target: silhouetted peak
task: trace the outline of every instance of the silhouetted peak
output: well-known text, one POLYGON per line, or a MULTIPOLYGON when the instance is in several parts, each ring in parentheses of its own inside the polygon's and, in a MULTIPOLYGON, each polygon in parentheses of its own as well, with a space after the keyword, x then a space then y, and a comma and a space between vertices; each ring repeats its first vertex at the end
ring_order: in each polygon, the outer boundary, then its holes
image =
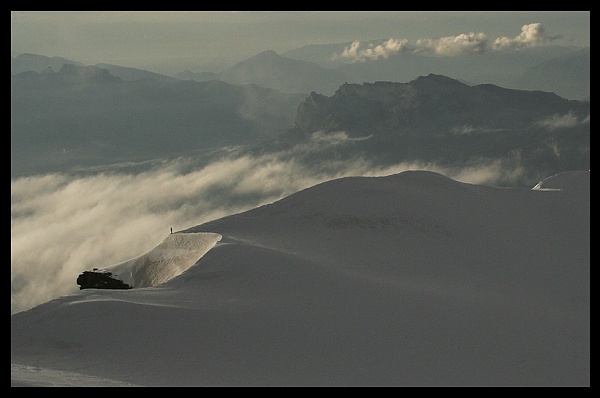
POLYGON ((443 75, 435 74, 430 74, 426 76, 421 76, 410 82, 412 84, 418 86, 444 85, 445 86, 466 86, 465 84, 457 80, 443 75))
POLYGON ((256 55, 254 58, 261 60, 265 60, 278 59, 282 57, 274 51, 272 50, 266 50, 256 55))

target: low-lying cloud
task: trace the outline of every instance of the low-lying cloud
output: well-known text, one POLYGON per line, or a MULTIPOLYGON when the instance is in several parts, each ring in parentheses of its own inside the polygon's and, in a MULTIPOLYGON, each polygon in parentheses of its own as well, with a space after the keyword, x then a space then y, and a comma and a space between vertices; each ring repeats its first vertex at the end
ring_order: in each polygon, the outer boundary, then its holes
POLYGON ((493 129, 485 127, 477 126, 477 127, 467 124, 464 125, 456 126, 451 129, 450 128, 450 132, 455 135, 466 135, 485 134, 499 132, 504 131, 501 129, 493 129))
POLYGON ((549 117, 538 122, 537 124, 550 130, 556 130, 566 128, 572 128, 578 125, 590 123, 590 115, 589 115, 582 119, 578 117, 572 112, 563 115, 555 114, 549 117))
MULTIPOLYGON (((143 254, 159 244, 170 232, 189 228, 205 222, 272 202, 300 190, 330 179, 353 175, 374 176, 394 174, 407 170, 427 170, 436 171, 463 182, 484 183, 495 180, 506 173, 498 162, 458 169, 443 168, 432 164, 402 163, 387 167, 375 167, 365 159, 323 161, 317 166, 309 167, 288 154, 253 156, 226 156, 203 166, 194 166, 194 159, 181 159, 159 163, 150 170, 136 173, 101 173, 83 176, 52 174, 19 178, 11 180, 11 314, 28 309, 57 297, 77 291, 76 277, 84 270, 109 266, 143 254)), ((332 136, 330 144, 347 142, 348 138, 342 131, 332 136)), ((324 140, 321 134, 316 133, 312 141, 324 140)))
MULTIPOLYGON (((489 38, 483 33, 471 32, 434 39, 430 38, 422 38, 417 40, 415 44, 411 44, 405 39, 390 38, 378 44, 355 41, 340 53, 334 55, 333 59, 344 59, 354 62, 362 62, 376 60, 382 58, 386 59, 393 55, 404 53, 427 53, 442 56, 456 56, 460 55, 482 53, 490 49, 489 38)), ((546 45, 562 36, 550 36, 546 34, 545 27, 540 23, 531 23, 523 26, 520 34, 514 38, 502 37, 495 39, 491 48, 498 51, 502 50, 517 49, 546 45)))

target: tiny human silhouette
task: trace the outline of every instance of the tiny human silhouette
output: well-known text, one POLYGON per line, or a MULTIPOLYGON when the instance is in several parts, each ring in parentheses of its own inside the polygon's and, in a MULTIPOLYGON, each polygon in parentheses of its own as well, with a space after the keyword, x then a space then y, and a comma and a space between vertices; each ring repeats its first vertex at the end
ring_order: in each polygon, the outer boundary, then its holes
POLYGON ((171 235, 173 233, 172 228, 171 226, 170 231, 171 235))

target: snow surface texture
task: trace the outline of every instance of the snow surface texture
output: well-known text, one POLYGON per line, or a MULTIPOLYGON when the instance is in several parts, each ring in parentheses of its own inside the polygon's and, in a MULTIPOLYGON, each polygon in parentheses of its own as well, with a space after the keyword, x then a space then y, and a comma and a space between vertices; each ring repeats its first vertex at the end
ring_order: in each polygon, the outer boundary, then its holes
POLYGON ((565 173, 543 180, 535 189, 497 188, 460 183, 433 172, 411 171, 385 177, 348 177, 320 184, 268 205, 196 226, 177 235, 205 232, 223 236, 193 267, 160 285, 128 290, 81 290, 11 316, 11 385, 75 385, 79 374, 81 386, 100 383, 145 386, 322 386, 415 386, 465 385, 589 386, 590 380, 590 172, 565 173))

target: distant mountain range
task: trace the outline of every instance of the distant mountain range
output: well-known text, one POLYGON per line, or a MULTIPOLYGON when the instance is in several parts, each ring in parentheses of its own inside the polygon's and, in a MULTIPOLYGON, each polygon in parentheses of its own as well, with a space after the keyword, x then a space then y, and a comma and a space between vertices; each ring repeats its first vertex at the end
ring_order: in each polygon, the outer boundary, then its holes
POLYGON ((163 157, 175 157, 227 147, 254 144, 275 136, 293 125, 297 106, 307 94, 287 94, 254 85, 232 85, 221 81, 197 82, 191 81, 146 79, 130 81, 114 76, 106 69, 95 66, 80 66, 65 63, 56 73, 49 67, 40 72, 24 72, 11 77, 11 174, 16 175, 67 169, 74 166, 93 166, 122 162, 141 161, 163 157))
MULTIPOLYGON (((252 152, 271 153, 314 141, 317 132, 329 143, 304 156, 304 162, 313 163, 332 155, 346 159, 363 156, 382 166, 404 161, 426 161, 449 165, 500 160, 519 172, 525 185, 559 171, 589 169, 589 102, 565 99, 551 92, 510 89, 491 84, 478 84, 438 74, 420 76, 406 83, 387 81, 356 83, 344 80, 352 72, 356 80, 364 72, 375 78, 378 72, 364 64, 346 64, 336 69, 322 67, 315 63, 283 57, 272 51, 266 51, 216 74, 186 72, 179 75, 189 81, 141 70, 106 64, 99 66, 78 65, 62 58, 50 58, 28 54, 12 58, 12 70, 44 69, 11 74, 11 143, 13 175, 83 164, 87 166, 200 153, 228 146, 256 146, 252 152), (339 132, 347 135, 343 145, 333 145, 339 132)), ((572 70, 572 80, 582 77, 580 86, 569 85, 575 91, 584 90, 589 78, 589 50, 555 49, 535 49, 546 61, 526 69, 531 78, 521 81, 531 87, 552 84, 567 87, 559 77, 563 70, 572 70), (540 76, 553 74, 554 78, 546 82, 540 76)), ((442 61, 412 54, 378 63, 383 74, 395 62, 412 59, 416 64, 442 61)), ((481 61, 473 70, 485 70, 482 66, 501 54, 493 53, 486 59, 473 54, 470 59, 481 61)), ((534 52, 522 57, 533 64, 534 52)))
MULTIPOLYGON (((405 52, 362 62, 338 56, 352 43, 340 43, 336 44, 310 45, 282 53, 282 56, 299 60, 312 62, 337 71, 346 76, 349 83, 357 83, 383 81, 407 82, 423 75, 440 74, 473 84, 482 84, 489 83, 508 88, 549 91, 570 99, 589 99, 590 83, 590 48, 570 48, 558 46, 546 46, 507 51, 488 51, 480 53, 451 56, 436 56, 418 53, 405 52)), ((380 44, 382 40, 364 43, 364 47, 380 44)))
MULTIPOLYGON (((339 56, 352 43, 339 43, 306 46, 280 54, 268 50, 241 61, 220 72, 182 71, 172 77, 140 69, 107 64, 95 65, 108 70, 114 75, 128 81, 144 79, 154 79, 160 81, 171 81, 175 79, 199 81, 220 80, 233 84, 254 84, 284 92, 301 93, 315 92, 332 96, 342 83, 358 83, 388 81, 404 83, 432 73, 448 76, 470 84, 493 84, 508 88, 548 91, 569 99, 586 100, 590 99, 590 48, 571 48, 556 46, 537 47, 508 51, 487 51, 482 53, 451 56, 436 56, 418 53, 406 52, 361 62, 339 56)), ((23 54, 11 58, 11 71, 13 75, 26 71, 40 72, 49 66, 56 72, 64 63, 83 64, 60 57, 51 58, 33 54, 23 54)), ((380 41, 365 43, 375 45, 380 41)))
POLYGON ((247 84, 252 83, 286 92, 307 92, 316 91, 326 93, 332 93, 347 80, 346 76, 334 70, 324 68, 315 63, 283 57, 272 51, 266 51, 239 63, 227 69, 220 74, 219 79, 234 84, 247 84))
POLYGON ((188 71, 177 74, 179 78, 201 81, 217 79, 236 84, 252 83, 286 92, 315 92, 325 95, 332 95, 341 84, 386 81, 405 83, 427 74, 442 74, 470 84, 492 84, 515 89, 548 91, 569 99, 587 100, 590 96, 590 49, 571 49, 556 46, 512 51, 489 51, 483 54, 472 54, 449 57, 404 53, 365 62, 354 62, 332 59, 332 55, 341 53, 347 44, 333 45, 313 45, 279 55, 273 51, 266 51, 236 64, 220 73, 198 73, 188 71))
MULTIPOLYGON (((11 57, 11 75, 17 75, 24 72, 41 72, 50 70, 54 72, 58 72, 65 65, 86 66, 79 62, 60 57, 50 57, 34 54, 20 54, 15 57, 11 57)), ((126 81, 131 81, 147 79, 153 79, 159 81, 173 82, 179 79, 177 78, 141 69, 104 63, 93 65, 98 68, 107 70, 112 75, 126 81)))

